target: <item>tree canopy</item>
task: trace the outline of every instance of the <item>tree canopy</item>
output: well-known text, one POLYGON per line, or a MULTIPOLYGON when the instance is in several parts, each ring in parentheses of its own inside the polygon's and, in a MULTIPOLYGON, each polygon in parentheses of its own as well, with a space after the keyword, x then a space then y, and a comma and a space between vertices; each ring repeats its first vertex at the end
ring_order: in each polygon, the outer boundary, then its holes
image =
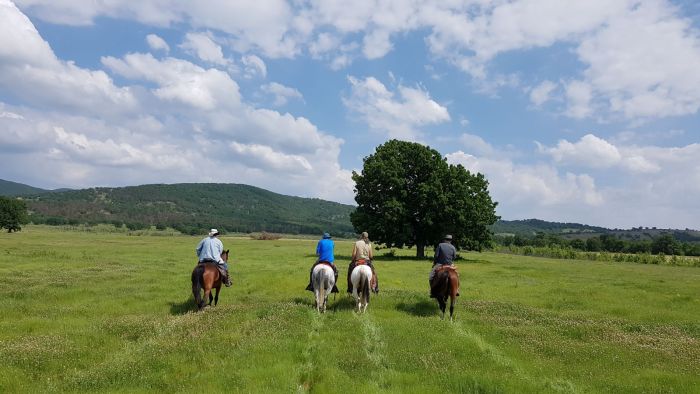
POLYGON ((9 232, 17 231, 21 230, 21 225, 28 223, 27 207, 25 202, 23 200, 3 197, 0 196, 0 229, 5 228, 9 232))
POLYGON ((418 258, 424 256, 425 247, 437 245, 445 234, 452 234, 456 247, 479 251, 490 242, 491 234, 489 227, 499 218, 495 213, 496 202, 492 201, 488 191, 488 182, 482 174, 473 174, 460 165, 449 165, 439 152, 421 144, 396 140, 391 140, 376 148, 375 153, 365 158, 362 173, 353 172, 358 208, 351 215, 352 224, 358 232, 367 231, 375 241, 391 247, 416 246, 418 258))

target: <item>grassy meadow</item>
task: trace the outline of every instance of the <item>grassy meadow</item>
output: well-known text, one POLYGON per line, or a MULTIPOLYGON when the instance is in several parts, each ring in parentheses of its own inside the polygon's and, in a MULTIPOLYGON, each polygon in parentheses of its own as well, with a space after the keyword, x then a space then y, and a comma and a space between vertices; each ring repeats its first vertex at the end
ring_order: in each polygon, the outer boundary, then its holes
POLYGON ((0 233, 0 392, 293 392, 426 393, 435 392, 578 393, 601 392, 700 392, 700 268, 551 259, 491 253, 464 253, 458 263, 462 286, 454 323, 440 320, 436 302, 428 297, 429 261, 412 259, 413 250, 400 250, 375 260, 381 289, 363 316, 356 313, 345 291, 345 277, 352 242, 335 241, 342 293, 330 301, 330 312, 319 316, 313 308, 312 294, 304 291, 317 240, 308 239, 260 241, 239 237, 222 237, 225 247, 231 249, 233 287, 222 289, 218 306, 195 313, 189 277, 195 262, 194 248, 201 237, 175 236, 131 236, 123 233, 64 231, 31 225, 19 233, 0 233))

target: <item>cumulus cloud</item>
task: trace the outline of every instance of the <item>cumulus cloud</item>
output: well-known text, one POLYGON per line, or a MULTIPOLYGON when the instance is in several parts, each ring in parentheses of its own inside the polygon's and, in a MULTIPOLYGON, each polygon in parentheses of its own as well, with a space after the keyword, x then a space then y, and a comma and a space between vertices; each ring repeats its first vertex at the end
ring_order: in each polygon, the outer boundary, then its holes
POLYGON ((490 183, 489 189, 493 198, 499 202, 498 213, 507 219, 539 218, 556 221, 569 221, 613 227, 631 227, 655 223, 674 228, 697 227, 694 223, 700 212, 696 202, 700 195, 700 166, 696 158, 700 151, 700 144, 695 143, 678 147, 667 147, 624 145, 615 146, 595 135, 587 135, 575 143, 561 141, 554 147, 538 149, 550 158, 550 162, 528 163, 509 158, 503 149, 495 147, 492 155, 476 153, 470 154, 461 150, 445 155, 449 163, 464 165, 468 170, 484 173, 490 183))
POLYGON ((290 99, 298 99, 303 101, 303 96, 297 89, 293 88, 274 82, 260 86, 261 90, 265 93, 273 96, 273 106, 279 107, 287 104, 290 99))
POLYGON ((359 116, 373 129, 385 132, 391 138, 415 140, 421 135, 419 128, 425 125, 442 123, 451 120, 447 108, 432 100, 427 92, 421 88, 412 88, 399 85, 396 92, 391 91, 375 77, 368 77, 362 80, 351 76, 347 78, 351 85, 351 94, 342 100, 349 110, 359 116))
POLYGON ((186 34, 185 38, 180 47, 204 61, 214 64, 221 65, 225 65, 229 63, 229 60, 224 57, 221 46, 214 42, 209 33, 195 33, 191 32, 186 34))
POLYGON ((30 20, 9 1, 3 0, 0 3, 0 86, 5 92, 38 105, 71 109, 80 109, 107 116, 116 112, 132 110, 137 101, 129 89, 117 87, 104 71, 85 69, 57 58, 47 42, 43 40, 30 20))
POLYGON ((587 134, 578 141, 574 143, 561 139, 555 147, 546 147, 538 143, 539 151, 551 157, 555 162, 568 165, 599 169, 603 169, 618 166, 633 172, 644 173, 656 173, 660 171, 660 167, 657 161, 664 158, 657 154, 651 155, 649 148, 640 148, 633 145, 618 147, 607 141, 592 134, 587 134))
POLYGON ((146 39, 147 43, 151 49, 156 51, 161 50, 165 52, 169 52, 170 48, 166 41, 158 35, 154 34, 147 34, 146 39))
POLYGON ((161 99, 178 102, 202 109, 214 109, 221 106, 235 106, 239 104, 241 99, 238 84, 225 72, 215 69, 205 69, 186 61, 174 58, 168 58, 161 60, 155 58, 150 54, 131 53, 127 55, 122 59, 111 57, 102 57, 102 63, 112 71, 127 78, 147 81, 157 83, 159 87, 153 90, 154 94, 161 99))
MULTIPOLYGON (((170 0, 147 0, 136 2, 59 2, 47 0, 18 0, 19 6, 38 17, 55 23, 90 24, 99 16, 131 19, 151 25, 161 26, 185 22, 196 28, 220 32, 227 46, 242 54, 292 58, 307 50, 314 58, 324 59, 335 70, 345 67, 360 55, 370 60, 383 57, 393 49, 395 39, 410 31, 426 35, 425 41, 432 55, 462 70, 477 80, 479 89, 489 94, 503 86, 512 86, 505 77, 491 71, 491 62, 503 53, 550 47, 560 43, 569 46, 584 72, 568 77, 573 81, 565 87, 565 98, 569 103, 565 113, 577 119, 593 116, 591 108, 599 106, 612 116, 620 114, 627 118, 653 118, 697 113, 700 106, 700 75, 694 71, 700 63, 700 35, 690 20, 679 15, 679 9, 669 0, 644 1, 640 0, 562 2, 555 0, 473 1, 407 1, 383 0, 353 4, 352 8, 341 2, 288 2, 277 0, 271 2, 208 0, 203 4, 170 0)), ((530 91, 530 98, 537 107, 546 101, 552 92, 551 85, 545 83, 530 91)))
POLYGON ((536 106, 540 106, 549 100, 554 89, 556 89, 557 85, 549 80, 545 80, 539 84, 530 91, 530 101, 536 106))
POLYGON ((265 78, 267 75, 267 68, 265 63, 260 57, 253 55, 247 55, 242 58, 242 62, 245 68, 245 74, 246 78, 252 78, 258 76, 265 78))
MULTIPOLYGON (((17 93, 16 104, 0 103, 0 155, 14 165, 4 170, 4 176, 48 187, 118 186, 159 182, 231 182, 251 184, 287 194, 323 198, 352 203, 351 172, 341 167, 338 161, 343 140, 325 133, 307 119, 252 105, 243 99, 237 82, 226 72, 173 57, 158 59, 148 53, 130 53, 120 57, 106 56, 101 59, 103 67, 129 85, 124 87, 116 86, 106 72, 83 69, 56 56, 31 23, 12 3, 0 0, 0 83, 4 93, 17 93)), ((208 47, 200 35, 186 38, 199 57, 215 66, 221 61, 216 52, 201 52, 208 47)), ((283 97, 302 99, 298 91, 278 84, 269 86, 283 97)), ((264 61, 251 54, 247 62, 259 74, 265 75, 264 61)))

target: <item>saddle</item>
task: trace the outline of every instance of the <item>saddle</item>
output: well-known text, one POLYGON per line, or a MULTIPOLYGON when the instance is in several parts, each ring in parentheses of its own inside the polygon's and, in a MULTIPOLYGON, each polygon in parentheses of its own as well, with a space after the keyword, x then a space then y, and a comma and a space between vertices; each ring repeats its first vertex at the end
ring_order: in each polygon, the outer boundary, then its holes
POLYGON ((363 259, 358 259, 360 260, 356 260, 355 263, 356 266, 363 265, 367 265, 367 260, 363 259))
POLYGON ((443 264, 441 267, 436 270, 436 274, 441 272, 451 270, 457 272, 457 268, 455 265, 451 265, 443 264))
POLYGON ((226 278, 226 270, 225 270, 223 265, 218 264, 218 262, 214 260, 210 259, 205 259, 203 260, 198 262, 198 265, 203 265, 210 264, 215 266, 218 270, 222 278, 226 278))
POLYGON ((334 268, 334 265, 328 261, 319 261, 318 265, 326 265, 332 268, 334 268))

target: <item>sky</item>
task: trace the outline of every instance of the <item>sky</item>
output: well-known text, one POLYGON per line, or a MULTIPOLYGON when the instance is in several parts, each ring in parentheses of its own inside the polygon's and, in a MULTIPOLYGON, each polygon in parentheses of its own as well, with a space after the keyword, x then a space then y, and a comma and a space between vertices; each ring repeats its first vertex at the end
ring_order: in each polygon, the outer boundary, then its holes
POLYGON ((352 171, 361 171, 364 159, 390 138, 418 142, 439 151, 450 162, 487 176, 491 197, 498 202, 497 213, 505 220, 534 218, 609 227, 700 228, 700 4, 693 0, 433 0, 312 1, 308 0, 142 0, 138 1, 0 0, 0 178, 47 189, 191 182, 243 183, 285 194, 354 204, 352 171))

